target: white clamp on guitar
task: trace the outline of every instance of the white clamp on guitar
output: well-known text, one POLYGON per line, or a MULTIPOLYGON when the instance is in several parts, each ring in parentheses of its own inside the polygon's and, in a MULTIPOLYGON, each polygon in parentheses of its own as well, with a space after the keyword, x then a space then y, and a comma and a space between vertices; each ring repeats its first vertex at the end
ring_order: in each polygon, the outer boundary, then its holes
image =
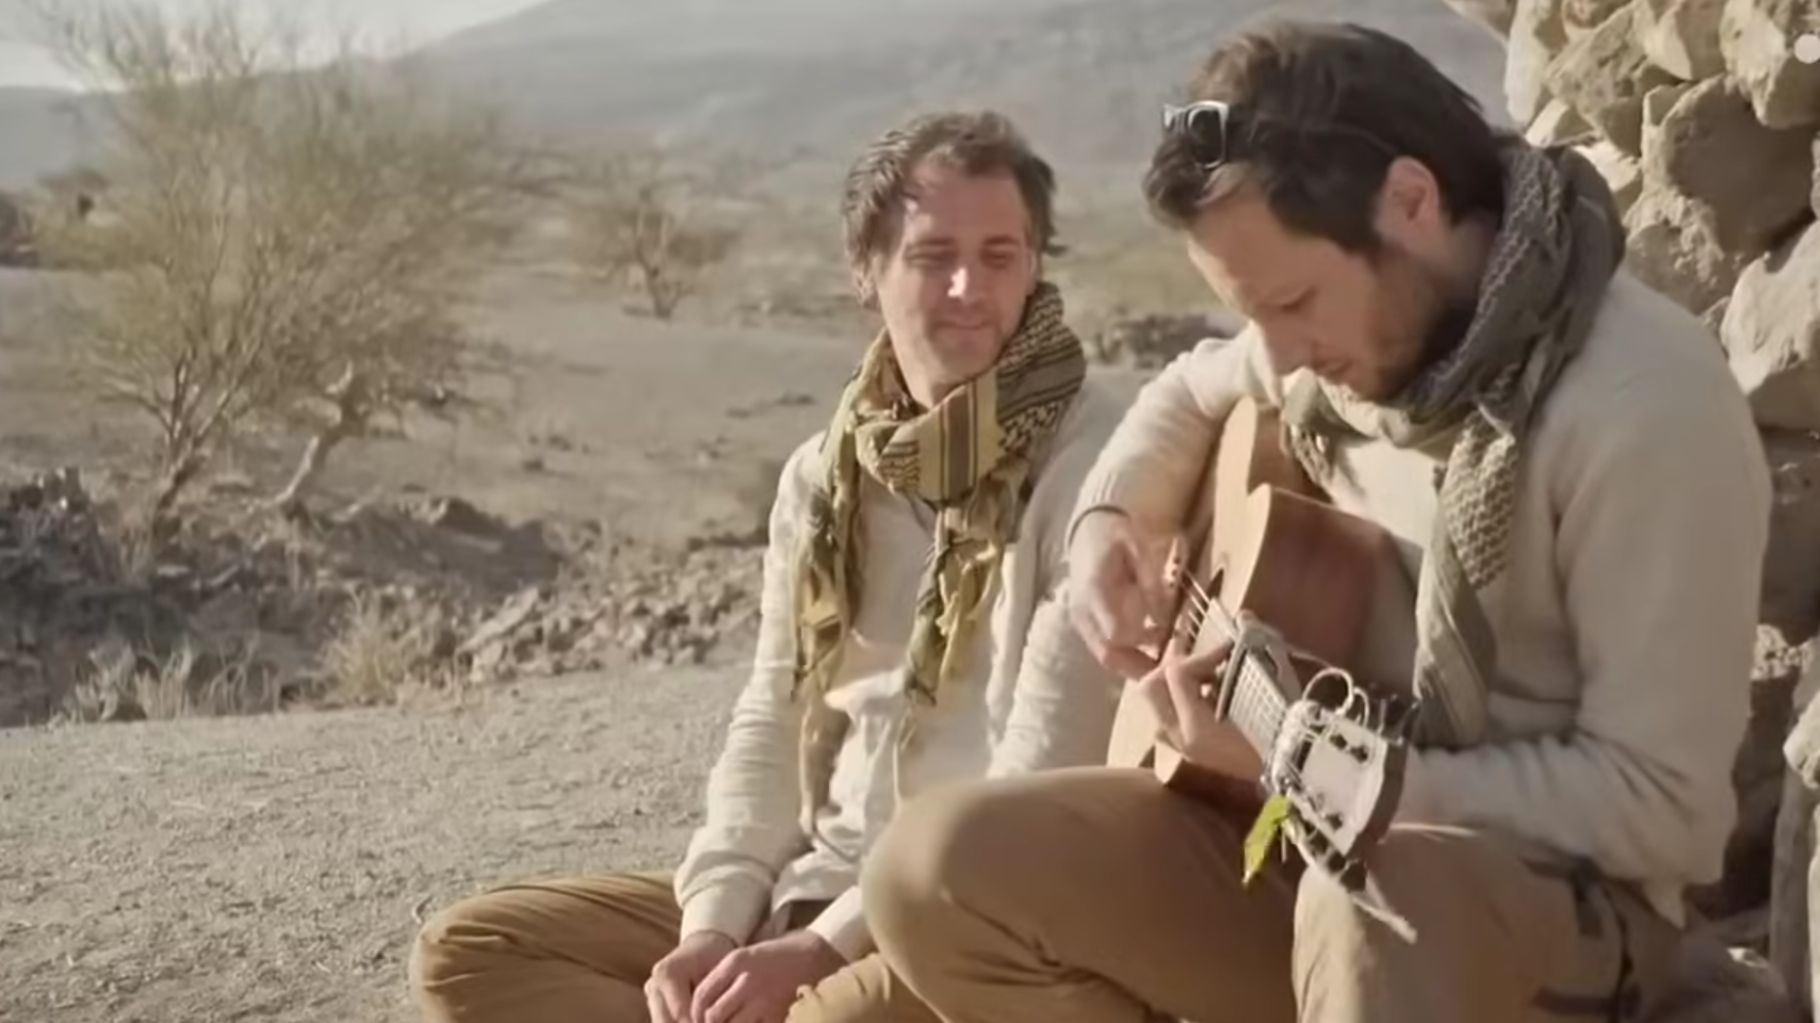
POLYGON ((1408 747, 1404 732, 1408 717, 1396 701, 1371 696, 1342 669, 1321 665, 1304 685, 1298 678, 1288 645, 1275 630, 1242 610, 1233 620, 1233 646, 1215 703, 1216 715, 1235 724, 1265 754, 1263 788, 1288 803, 1283 827, 1308 868, 1332 878, 1351 894, 1358 905, 1411 941, 1415 938, 1410 924, 1387 906, 1367 870, 1366 855, 1388 830, 1400 797, 1408 747))

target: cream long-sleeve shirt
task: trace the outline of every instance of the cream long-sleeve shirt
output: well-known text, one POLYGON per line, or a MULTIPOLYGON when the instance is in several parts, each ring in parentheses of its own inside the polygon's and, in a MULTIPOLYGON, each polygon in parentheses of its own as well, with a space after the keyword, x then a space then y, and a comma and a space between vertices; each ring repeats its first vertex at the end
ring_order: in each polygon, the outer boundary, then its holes
POLYGON ((1120 681, 1096 663, 1070 624, 1061 597, 1067 529, 1083 479, 1122 411, 1122 405, 1091 376, 1058 429, 1039 468, 1015 544, 1006 552, 991 601, 989 628, 976 631, 966 676, 945 687, 936 707, 919 711, 914 740, 897 755, 907 702, 904 667, 914 601, 932 539, 931 509, 866 480, 862 502, 863 572, 857 613, 827 705, 846 720, 825 804, 814 812, 812 835, 800 825, 799 766, 802 706, 791 699, 795 643, 791 620, 794 550, 808 496, 821 476, 819 435, 799 446, 782 471, 766 549, 759 638, 749 681, 736 702, 723 752, 709 774, 705 823, 694 834, 674 883, 683 912, 682 933, 716 930, 742 942, 775 931, 778 910, 792 901, 833 901, 809 926, 850 960, 872 949, 857 886, 859 863, 900 801, 949 781, 1104 761, 1120 681))
MULTIPOLYGON (((1717 344, 1695 319, 1622 271, 1612 284, 1582 354, 1568 366, 1534 426, 1519 484, 1506 573, 1484 597, 1499 650, 1488 742, 1460 751, 1425 750, 1411 760, 1405 817, 1499 830, 1565 855, 1590 859, 1611 876, 1639 882, 1661 913, 1679 920, 1683 887, 1717 879, 1735 808, 1729 770, 1745 725, 1762 559, 1767 536, 1769 483, 1760 441, 1717 344)), ((1084 489, 1080 512, 1110 506, 1125 511, 1145 530, 1169 531, 1180 525, 1223 418, 1242 394, 1276 406, 1291 382, 1276 375, 1251 328, 1230 342, 1209 341, 1170 365, 1146 386, 1108 444, 1084 489)), ((1436 514, 1435 463, 1446 455, 1370 442, 1339 447, 1340 480, 1329 489, 1335 504, 1380 523, 1397 538, 1413 581, 1436 514)), ((1380 628, 1397 616, 1373 613, 1380 628)))

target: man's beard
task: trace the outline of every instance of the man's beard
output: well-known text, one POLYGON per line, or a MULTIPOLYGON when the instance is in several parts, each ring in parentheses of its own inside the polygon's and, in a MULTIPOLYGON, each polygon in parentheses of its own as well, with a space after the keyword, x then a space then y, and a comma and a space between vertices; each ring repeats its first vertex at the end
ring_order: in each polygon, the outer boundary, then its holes
POLYGON ((1446 301, 1432 322, 1423 340, 1418 373, 1425 371, 1457 348, 1464 338, 1474 319, 1477 305, 1476 296, 1471 300, 1461 300, 1455 299, 1446 301))

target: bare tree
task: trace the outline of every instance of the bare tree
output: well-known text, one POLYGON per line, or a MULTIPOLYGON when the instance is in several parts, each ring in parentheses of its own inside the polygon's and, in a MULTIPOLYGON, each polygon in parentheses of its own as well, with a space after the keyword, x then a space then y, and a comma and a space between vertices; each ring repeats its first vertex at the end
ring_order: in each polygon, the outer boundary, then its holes
POLYGON ((739 235, 730 225, 712 222, 702 184, 669 168, 661 154, 639 153, 608 159, 585 169, 573 191, 572 213, 578 262, 591 274, 615 284, 629 276, 647 298, 653 316, 668 320, 682 301, 696 293, 705 272, 728 257, 739 235))
POLYGON ((160 465, 152 512, 162 518, 223 443, 254 421, 307 424, 314 436, 279 502, 296 502, 337 444, 366 432, 374 419, 446 393, 459 382, 461 333, 452 317, 473 278, 508 239, 524 168, 495 117, 438 102, 398 67, 363 61, 347 46, 328 62, 302 70, 296 37, 258 36, 225 4, 178 21, 147 5, 115 5, 54 19, 64 57, 104 91, 108 149, 102 165, 110 184, 95 217, 59 219, 48 227, 42 244, 67 264, 91 271, 68 288, 63 304, 82 371, 106 395, 144 411, 158 426, 160 465))

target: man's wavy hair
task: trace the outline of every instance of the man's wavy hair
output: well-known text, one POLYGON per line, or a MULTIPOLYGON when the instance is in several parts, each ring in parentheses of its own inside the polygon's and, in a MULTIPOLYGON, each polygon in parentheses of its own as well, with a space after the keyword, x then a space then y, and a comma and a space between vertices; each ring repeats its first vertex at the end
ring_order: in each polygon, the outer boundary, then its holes
POLYGON ((1380 244, 1373 223, 1376 199, 1392 160, 1405 155, 1423 163, 1437 179, 1446 211, 1455 222, 1475 213, 1501 216, 1503 200, 1501 151, 1511 138, 1487 123, 1477 102, 1407 43, 1380 31, 1358 25, 1273 18, 1224 42, 1209 56, 1190 83, 1188 100, 1219 100, 1231 106, 1224 139, 1206 139, 1206 120, 1199 131, 1169 131, 1155 150, 1142 188, 1153 215, 1171 228, 1187 228, 1200 213, 1248 183, 1258 187, 1277 218, 1294 231, 1331 240, 1350 252, 1371 255, 1380 244), (1210 143, 1224 159, 1210 170, 1210 143))
POLYGON ((925 160, 933 160, 970 176, 1007 173, 1018 186, 1028 213, 1031 249, 1041 254, 1059 253, 1054 211, 1055 177, 1051 166, 1035 153, 1009 120, 999 113, 986 111, 934 113, 920 116, 878 137, 852 165, 846 177, 841 207, 847 258, 861 301, 869 303, 874 299, 867 271, 875 261, 897 244, 912 171, 925 160))

